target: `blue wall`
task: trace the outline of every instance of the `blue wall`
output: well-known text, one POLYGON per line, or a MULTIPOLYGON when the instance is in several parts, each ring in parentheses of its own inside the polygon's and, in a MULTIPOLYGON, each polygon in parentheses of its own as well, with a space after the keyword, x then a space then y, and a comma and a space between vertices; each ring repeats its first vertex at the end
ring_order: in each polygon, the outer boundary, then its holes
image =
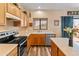
POLYGON ((63 30, 65 27, 72 27, 73 29, 73 16, 62 16, 61 19, 61 28, 62 34, 61 32, 62 36, 63 37, 67 37, 68 38, 69 37, 67 33, 63 30))

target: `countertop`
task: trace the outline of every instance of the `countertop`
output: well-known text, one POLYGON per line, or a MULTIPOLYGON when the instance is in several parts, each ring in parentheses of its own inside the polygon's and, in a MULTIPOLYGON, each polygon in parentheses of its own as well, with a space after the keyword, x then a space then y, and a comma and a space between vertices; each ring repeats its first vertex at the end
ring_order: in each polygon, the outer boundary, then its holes
POLYGON ((17 48, 17 44, 0 44, 0 56, 7 56, 16 46, 17 48))
POLYGON ((26 34, 24 35, 29 36, 31 34, 55 34, 52 32, 30 32, 32 33, 26 32, 26 34))
POLYGON ((79 56, 79 45, 76 45, 79 43, 76 44, 74 41, 73 46, 74 47, 69 47, 68 44, 68 38, 50 38, 51 40, 52 41, 56 44, 63 53, 67 56, 79 56))

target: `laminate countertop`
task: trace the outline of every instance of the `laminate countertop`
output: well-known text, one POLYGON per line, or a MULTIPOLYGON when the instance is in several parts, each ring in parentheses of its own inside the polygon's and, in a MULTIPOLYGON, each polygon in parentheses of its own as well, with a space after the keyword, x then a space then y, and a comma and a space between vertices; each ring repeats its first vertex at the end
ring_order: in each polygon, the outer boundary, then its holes
POLYGON ((59 49, 67 56, 79 56, 79 45, 76 44, 79 44, 79 43, 75 44, 77 43, 73 42, 73 47, 69 47, 68 42, 68 38, 50 38, 51 40, 52 41, 56 44, 59 49))
POLYGON ((0 56, 7 56, 16 46, 17 48, 17 44, 0 44, 0 56))

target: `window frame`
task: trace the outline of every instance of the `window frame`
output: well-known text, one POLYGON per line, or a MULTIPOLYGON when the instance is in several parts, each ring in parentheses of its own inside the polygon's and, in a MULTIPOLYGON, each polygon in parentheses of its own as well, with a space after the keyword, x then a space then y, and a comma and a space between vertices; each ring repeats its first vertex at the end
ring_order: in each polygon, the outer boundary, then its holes
POLYGON ((33 18, 33 30, 48 30, 48 18, 33 18), (35 21, 37 21, 38 19, 40 23, 39 22, 40 26, 39 24, 39 29, 35 29, 34 26, 35 21), (44 29, 40 28, 42 27, 41 21, 42 23, 42 19, 44 21, 45 19, 46 23, 46 28, 44 29))

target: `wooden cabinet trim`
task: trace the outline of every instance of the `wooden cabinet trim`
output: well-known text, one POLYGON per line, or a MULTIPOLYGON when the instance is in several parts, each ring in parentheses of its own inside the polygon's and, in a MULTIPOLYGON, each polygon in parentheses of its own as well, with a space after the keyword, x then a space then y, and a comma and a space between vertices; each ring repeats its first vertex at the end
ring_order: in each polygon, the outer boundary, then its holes
POLYGON ((1 7, 0 12, 0 25, 6 25, 6 22, 5 13, 6 9, 5 11, 6 7, 5 9, 6 6, 5 3, 0 3, 0 9, 1 7))

